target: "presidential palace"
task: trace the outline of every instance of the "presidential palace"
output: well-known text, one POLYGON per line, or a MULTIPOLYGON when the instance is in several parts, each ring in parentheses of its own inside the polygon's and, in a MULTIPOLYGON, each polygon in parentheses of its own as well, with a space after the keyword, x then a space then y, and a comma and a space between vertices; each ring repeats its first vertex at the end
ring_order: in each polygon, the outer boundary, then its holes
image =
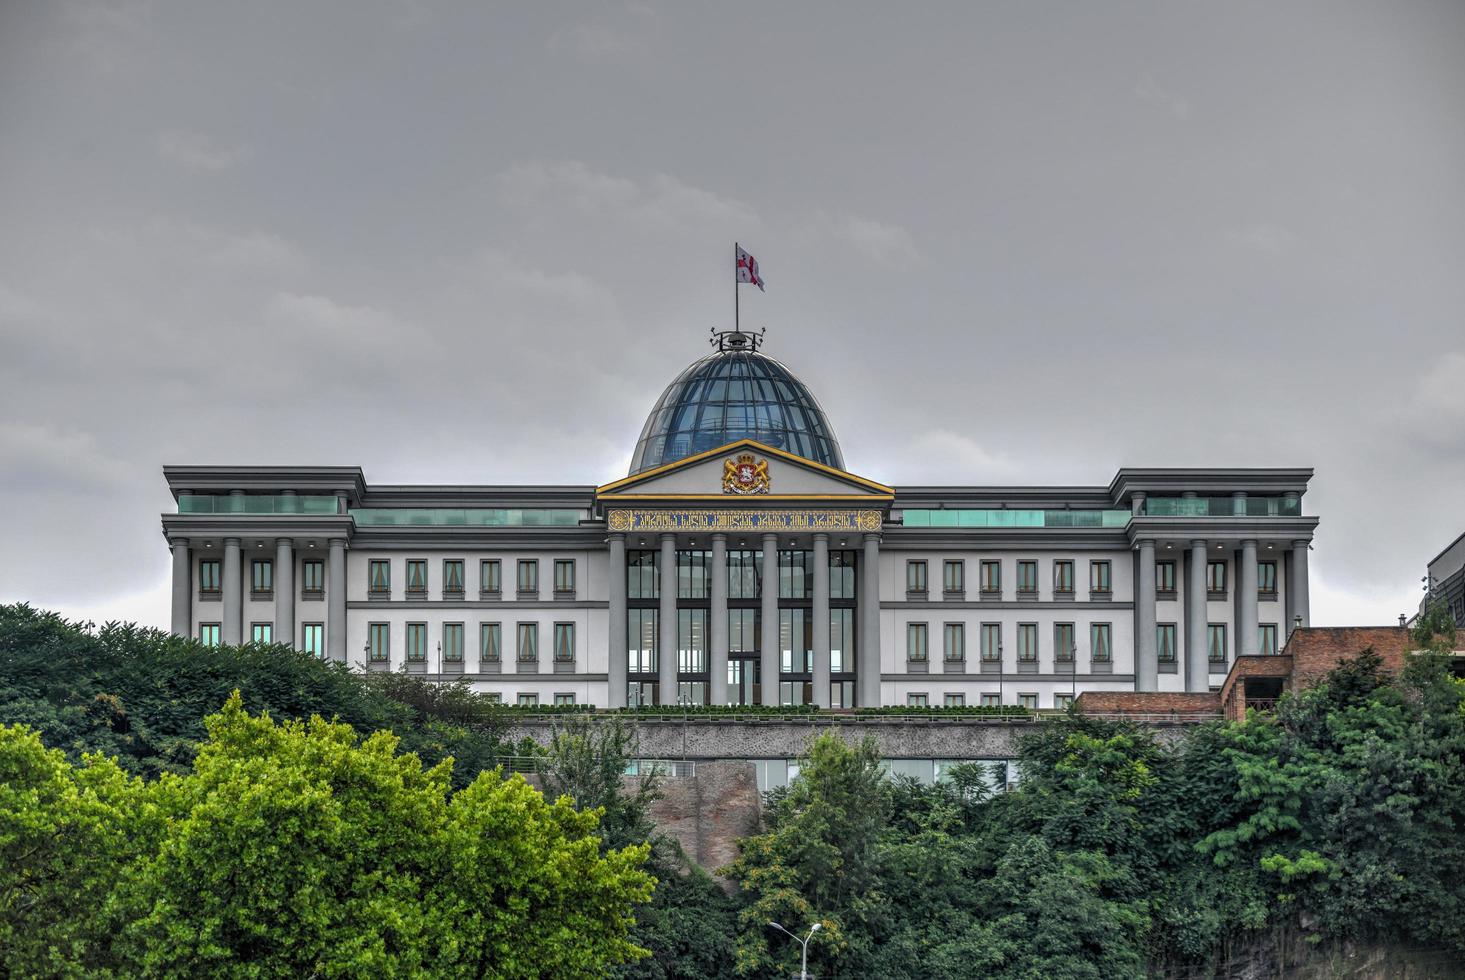
POLYGON ((834 429, 806 384, 761 350, 761 338, 735 331, 716 336, 716 350, 681 372, 652 406, 626 477, 601 486, 375 485, 357 467, 167 466, 163 472, 178 507, 161 520, 173 556, 172 629, 210 643, 280 642, 370 671, 404 670, 435 679, 469 679, 476 688, 517 704, 815 704, 826 707, 1006 704, 1055 709, 1085 691, 1210 691, 1238 655, 1276 653, 1294 626, 1308 624, 1308 550, 1318 521, 1303 506, 1311 469, 1124 468, 1094 486, 891 486, 845 469, 834 429))

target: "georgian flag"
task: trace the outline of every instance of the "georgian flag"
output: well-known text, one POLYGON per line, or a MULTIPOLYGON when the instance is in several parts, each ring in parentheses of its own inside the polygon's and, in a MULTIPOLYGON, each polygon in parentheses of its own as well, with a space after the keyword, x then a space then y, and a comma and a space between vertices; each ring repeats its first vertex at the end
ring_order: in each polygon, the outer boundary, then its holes
POLYGON ((735 246, 736 270, 736 283, 751 283, 757 285, 760 291, 764 291, 764 281, 760 276, 757 262, 755 258, 739 246, 735 246))

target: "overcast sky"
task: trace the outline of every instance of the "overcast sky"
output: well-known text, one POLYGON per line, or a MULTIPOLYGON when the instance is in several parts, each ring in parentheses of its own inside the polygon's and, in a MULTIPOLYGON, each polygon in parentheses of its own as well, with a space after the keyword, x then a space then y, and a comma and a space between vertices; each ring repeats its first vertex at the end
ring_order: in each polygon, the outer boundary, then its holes
POLYGON ((0 596, 84 616, 167 624, 169 561, 158 515, 172 504, 159 471, 164 463, 356 464, 372 482, 600 483, 623 475, 645 415, 664 385, 732 320, 732 241, 739 240, 761 260, 768 293, 744 290, 744 325, 769 328, 767 349, 809 383, 830 415, 851 470, 891 484, 1107 484, 1118 466, 1315 466, 1306 509, 1322 518, 1311 565, 1315 624, 1382 623, 1417 605, 1424 563, 1465 528, 1465 4, 1444 2, 848 3, 106 3, 4 0, 0 19, 0 596))

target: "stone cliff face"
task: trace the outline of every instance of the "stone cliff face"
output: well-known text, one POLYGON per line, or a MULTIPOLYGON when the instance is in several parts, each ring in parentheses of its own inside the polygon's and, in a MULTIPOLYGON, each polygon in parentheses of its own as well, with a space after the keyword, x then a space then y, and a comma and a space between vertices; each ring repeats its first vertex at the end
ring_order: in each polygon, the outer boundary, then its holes
MULTIPOLYGON (((762 799, 758 791, 754 766, 749 762, 698 762, 693 776, 661 779, 662 795, 651 808, 650 815, 658 828, 679 843, 689 858, 706 871, 713 874, 736 858, 738 839, 758 833, 762 799)), ((627 777, 627 783, 635 784, 635 777, 627 777)), ((719 879, 727 888, 731 884, 719 879)))
POLYGON ((1314 945, 1306 941, 1305 934, 1297 930, 1280 929, 1261 934, 1251 942, 1231 947, 1221 961, 1208 966, 1152 967, 1152 976, 1207 980, 1381 980, 1458 980, 1465 977, 1465 961, 1451 951, 1413 948, 1405 945, 1369 944, 1339 941, 1314 945))

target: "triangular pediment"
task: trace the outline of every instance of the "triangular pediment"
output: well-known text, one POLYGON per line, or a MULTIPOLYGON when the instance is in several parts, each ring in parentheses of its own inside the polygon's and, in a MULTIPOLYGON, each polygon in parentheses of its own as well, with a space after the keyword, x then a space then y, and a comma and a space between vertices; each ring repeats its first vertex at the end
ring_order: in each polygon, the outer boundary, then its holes
POLYGON ((598 487, 597 497, 611 500, 692 499, 750 503, 762 500, 813 500, 839 498, 854 501, 887 501, 893 498, 894 489, 859 476, 806 459, 750 439, 744 439, 598 487))

